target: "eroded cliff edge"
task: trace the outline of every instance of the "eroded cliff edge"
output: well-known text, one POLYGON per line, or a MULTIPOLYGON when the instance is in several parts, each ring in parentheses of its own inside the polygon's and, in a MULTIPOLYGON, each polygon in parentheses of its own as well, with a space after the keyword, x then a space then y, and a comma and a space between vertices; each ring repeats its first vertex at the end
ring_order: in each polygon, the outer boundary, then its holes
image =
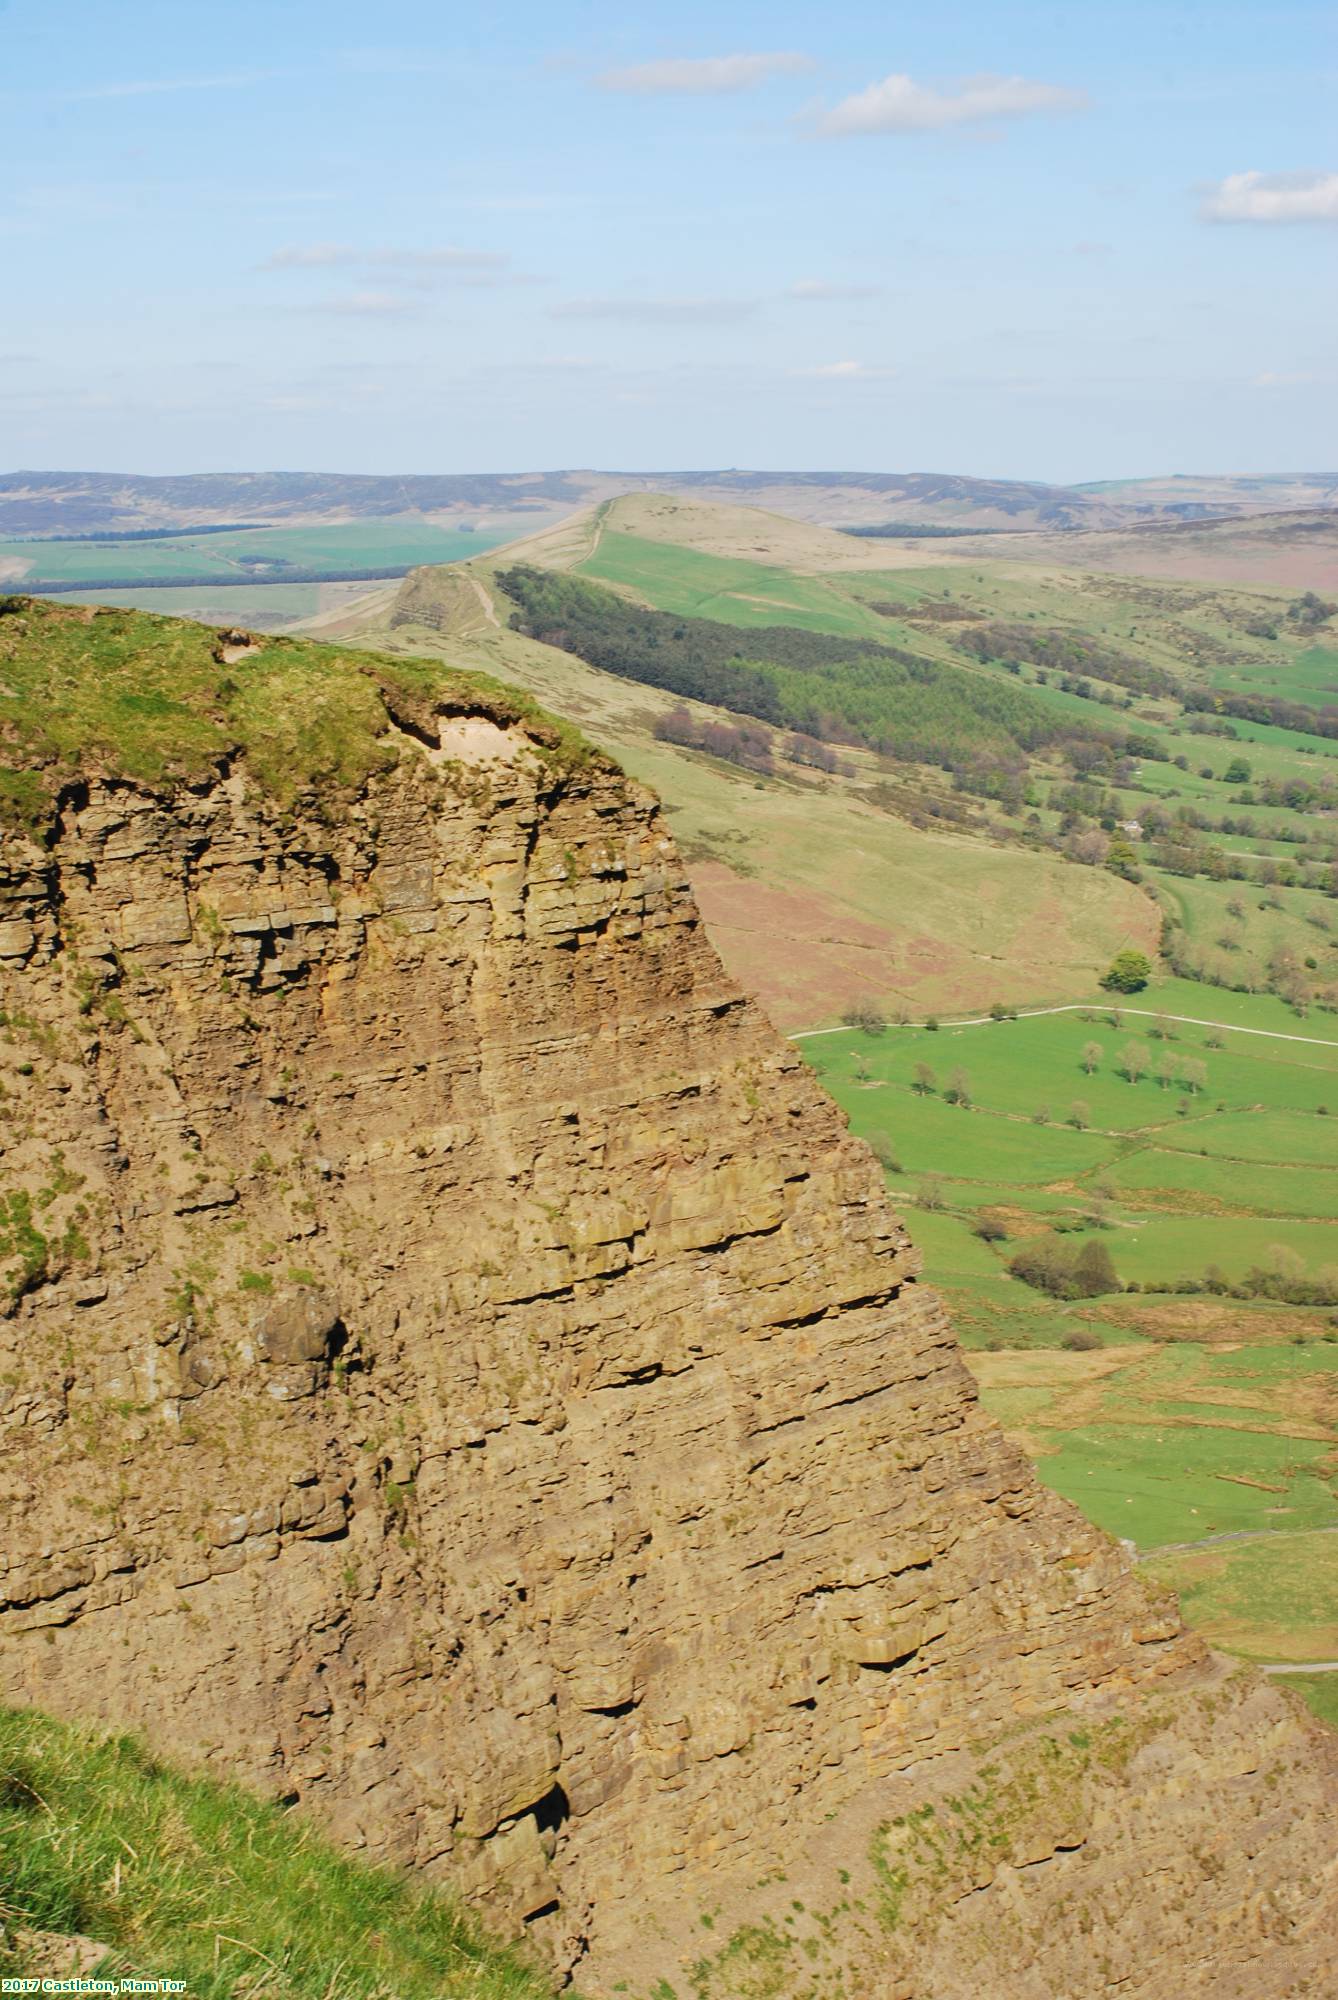
MULTIPOLYGON (((884 1993, 967 1994, 1010 1923, 1010 1993, 1322 1993, 1333 1961, 1331 1741, 1271 1690, 1221 1675, 1108 1541, 1044 1488, 986 1415, 866 1149, 713 956, 655 801, 497 691, 355 656, 362 737, 313 758, 349 710, 328 650, 171 628, 197 675, 186 721, 143 709, 168 744, 133 770, 102 711, 57 741, 10 731, 15 784, 0 881, 3 1512, 0 1697, 128 1725, 292 1797, 352 1846, 454 1879, 530 1924, 564 1965, 584 1951, 595 1984, 674 1966, 703 1897, 783 1871, 830 1825, 863 1815, 899 1895, 892 1920, 835 1956, 884 1993), (1065 1710, 1122 1732, 1120 1753, 1093 1760, 1071 1723, 1060 1797, 1027 1776, 1029 1749, 992 1766, 1031 1832, 950 1867, 889 1858, 879 1824, 924 1808, 986 1746, 1065 1710), (1097 1925, 1116 1972, 1057 1975, 1105 1903, 1097 1925)), ((0 620, 0 681, 60 624, 62 675, 79 675, 81 620, 106 685, 128 691, 168 622, 12 603, 0 620)))

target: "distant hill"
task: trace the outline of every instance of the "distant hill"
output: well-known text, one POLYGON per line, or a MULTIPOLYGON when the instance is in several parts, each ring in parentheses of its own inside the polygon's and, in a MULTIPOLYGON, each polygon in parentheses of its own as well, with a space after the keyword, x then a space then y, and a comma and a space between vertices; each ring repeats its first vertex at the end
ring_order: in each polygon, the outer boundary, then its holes
MULTIPOLYGON (((984 533, 968 537, 953 537, 948 545, 953 561, 1058 562, 1076 569, 1142 578, 1223 583, 1247 588, 1268 587, 1333 594, 1338 588, 1338 507, 1260 511, 1257 498, 1250 511, 1204 520, 1139 522, 1116 528, 1064 533, 1040 530, 1022 534, 984 533)), ((918 561, 939 559, 931 543, 919 546, 918 561)), ((917 547, 902 541, 902 549, 917 547)))
POLYGON ((1077 487, 933 473, 727 470, 629 472, 574 469, 508 474, 375 475, 302 472, 205 473, 152 477, 138 474, 28 471, 0 475, 0 536, 92 535, 162 529, 197 529, 228 522, 329 522, 415 514, 471 524, 495 514, 533 516, 537 524, 623 493, 666 492, 707 501, 748 504, 831 527, 911 526, 1066 531, 1197 520, 1228 514, 1338 507, 1338 473, 1243 477, 1164 477, 1077 487))

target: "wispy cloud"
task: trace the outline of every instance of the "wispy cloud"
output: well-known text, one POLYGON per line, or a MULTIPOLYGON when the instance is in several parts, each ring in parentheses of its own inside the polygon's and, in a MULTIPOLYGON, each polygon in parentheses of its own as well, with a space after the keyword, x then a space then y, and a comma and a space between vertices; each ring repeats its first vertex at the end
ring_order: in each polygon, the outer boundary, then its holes
POLYGON ((1206 191, 1200 210, 1201 219, 1214 222, 1270 224, 1338 223, 1338 172, 1310 171, 1271 173, 1248 171, 1230 175, 1206 191))
POLYGON ((898 372, 892 368, 872 365, 855 359, 845 359, 789 370, 790 374, 797 378, 836 381, 891 379, 898 372))
POLYGON ((387 268, 454 273, 495 273, 503 271, 510 261, 503 253, 454 247, 404 248, 381 246, 366 248, 335 243, 283 247, 265 260, 259 268, 266 271, 324 269, 343 267, 387 268))
POLYGON ((1266 371, 1255 377, 1252 386, 1267 389, 1279 389, 1305 387, 1330 387, 1338 383, 1338 373, 1332 370, 1303 370, 1290 372, 1266 371))
POLYGON ((330 297, 313 303, 305 310, 336 316, 383 318, 401 317, 421 311, 421 303, 391 292, 364 290, 330 297))
POLYGON ((1034 115, 1075 111, 1086 108, 1090 101, 1084 92, 1021 78, 986 74, 971 76, 941 89, 916 83, 909 75, 896 73, 843 100, 819 118, 816 129, 821 136, 840 137, 876 134, 917 134, 955 127, 1034 115))
POLYGON ((810 278, 798 280, 789 287, 786 296, 796 301, 818 303, 867 300, 880 295, 882 287, 873 285, 832 282, 810 278))
POLYGON ((63 89, 53 94, 65 101, 89 101, 122 99, 181 92, 202 91, 212 92, 245 88, 279 78, 291 73, 275 69, 262 69, 201 76, 126 80, 90 86, 63 89))
POLYGON ((640 299, 590 298, 567 301, 551 307, 551 317, 563 319, 606 320, 651 325, 724 324, 736 323, 754 315, 759 304, 756 300, 703 297, 661 297, 640 299))
POLYGON ((816 66, 812 58, 799 52, 744 53, 709 58, 657 60, 605 72, 594 80, 604 90, 635 93, 716 95, 739 92, 753 88, 777 76, 802 74, 812 71, 816 66))

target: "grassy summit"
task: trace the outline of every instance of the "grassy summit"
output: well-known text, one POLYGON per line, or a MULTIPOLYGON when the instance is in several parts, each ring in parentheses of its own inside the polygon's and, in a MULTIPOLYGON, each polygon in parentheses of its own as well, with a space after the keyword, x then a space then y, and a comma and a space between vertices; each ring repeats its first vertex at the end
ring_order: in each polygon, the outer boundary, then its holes
POLYGON ((33 1955, 25 1931, 83 1936, 108 1946, 98 1976, 181 1979, 191 2000, 224 2000, 251 1988, 286 2000, 445 2000, 467 1992, 473 2000, 538 2000, 548 1987, 511 1953, 487 1941, 454 1903, 399 1876, 342 1858, 306 1825, 235 1786, 186 1776, 154 1761, 135 1740, 64 1726, 31 1711, 0 1711, 0 1973, 23 1974, 33 1955))
POLYGON ((0 599, 0 819, 41 832, 62 782, 99 770, 157 786, 199 780, 231 755, 242 754, 252 779, 285 806, 301 795, 352 789, 397 759, 391 719, 423 724, 433 702, 478 709, 500 721, 524 720, 544 751, 570 760, 586 754, 577 733, 543 715, 527 698, 479 675, 458 673, 443 663, 355 651, 301 639, 225 633, 180 620, 120 609, 72 608, 12 595, 0 599))

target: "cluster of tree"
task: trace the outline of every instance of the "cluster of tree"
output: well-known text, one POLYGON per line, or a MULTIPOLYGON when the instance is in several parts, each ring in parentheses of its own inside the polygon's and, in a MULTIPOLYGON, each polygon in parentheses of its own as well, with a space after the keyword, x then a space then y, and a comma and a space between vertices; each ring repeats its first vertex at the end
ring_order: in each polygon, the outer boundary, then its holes
POLYGON ((1242 794, 1238 803, 1281 807, 1298 812, 1338 812, 1338 786, 1327 775, 1318 779, 1297 776, 1285 779, 1261 778, 1247 794, 1242 794))
POLYGON ((880 1034, 886 1031, 887 1023, 886 1014, 878 1003, 867 997, 852 1003, 842 1015, 842 1021, 847 1025, 871 1034, 880 1034))
POLYGON ((779 625, 751 630, 641 607, 586 580, 519 564, 497 576, 498 585, 516 607, 510 622, 530 636, 575 654, 605 671, 778 725, 819 741, 863 744, 890 758, 952 767, 981 756, 1004 760, 1062 739, 1067 733, 1030 692, 989 681, 962 669, 871 640, 838 637, 779 625))
POLYGON ((93 546, 181 539, 242 532, 269 532, 274 524, 251 522, 236 522, 187 526, 95 531, 35 536, 22 536, 13 538, 24 543, 75 543, 93 546))
POLYGON ((657 739, 683 747, 696 749, 764 775, 773 771, 771 734, 761 729, 744 725, 737 726, 711 721, 696 722, 685 707, 677 706, 656 719, 653 732, 657 739))
POLYGON ((1025 1243, 1013 1254, 1008 1267, 1012 1274, 1033 1288, 1060 1299, 1089 1298, 1120 1290, 1121 1285, 1108 1249, 1100 1240, 1092 1239, 1076 1247, 1050 1234, 1025 1243))
POLYGON ((1218 1265, 1209 1266, 1201 1277, 1187 1276, 1174 1279, 1145 1282, 1141 1288, 1144 1292, 1227 1296, 1243 1300, 1261 1298, 1298 1306, 1323 1307, 1338 1305, 1338 1266, 1325 1265, 1314 1276, 1308 1273, 1303 1259, 1287 1245, 1272 1245, 1264 1253, 1265 1262, 1253 1264, 1239 1280, 1230 1280, 1218 1265))
MULTIPOLYGON (((953 1069, 941 1090, 945 1102, 968 1110, 972 1104, 972 1088, 969 1076, 965 1069, 959 1066, 953 1069)), ((937 1077, 931 1066, 922 1061, 915 1063, 911 1088, 920 1096, 935 1094, 939 1088, 937 1077)))
POLYGON ((1338 705, 1329 704, 1313 707, 1282 697, 1213 688, 1187 690, 1182 699, 1186 712, 1209 712, 1325 738, 1338 738, 1338 705))
POLYGON ((1314 592, 1308 590, 1298 599, 1289 604, 1286 614, 1289 622, 1303 632, 1313 631, 1325 624, 1338 613, 1338 604, 1323 600, 1314 592))
POLYGON ((847 776, 852 774, 854 768, 849 760, 840 758, 829 744, 803 732, 793 732, 783 744, 783 754, 790 762, 830 774, 847 776))
POLYGON ((899 539, 940 539, 971 535, 981 532, 975 528, 936 524, 917 524, 902 522, 892 522, 880 524, 850 526, 839 531, 858 538, 899 539))
MULTIPOLYGON (((957 648, 983 661, 1034 665, 1071 678, 1093 677, 1138 693, 1162 696, 1180 694, 1180 683, 1164 670, 1103 644, 1088 634, 1020 622, 984 624, 958 636, 957 648)), ((1082 692, 1076 685, 1067 691, 1082 692)))

